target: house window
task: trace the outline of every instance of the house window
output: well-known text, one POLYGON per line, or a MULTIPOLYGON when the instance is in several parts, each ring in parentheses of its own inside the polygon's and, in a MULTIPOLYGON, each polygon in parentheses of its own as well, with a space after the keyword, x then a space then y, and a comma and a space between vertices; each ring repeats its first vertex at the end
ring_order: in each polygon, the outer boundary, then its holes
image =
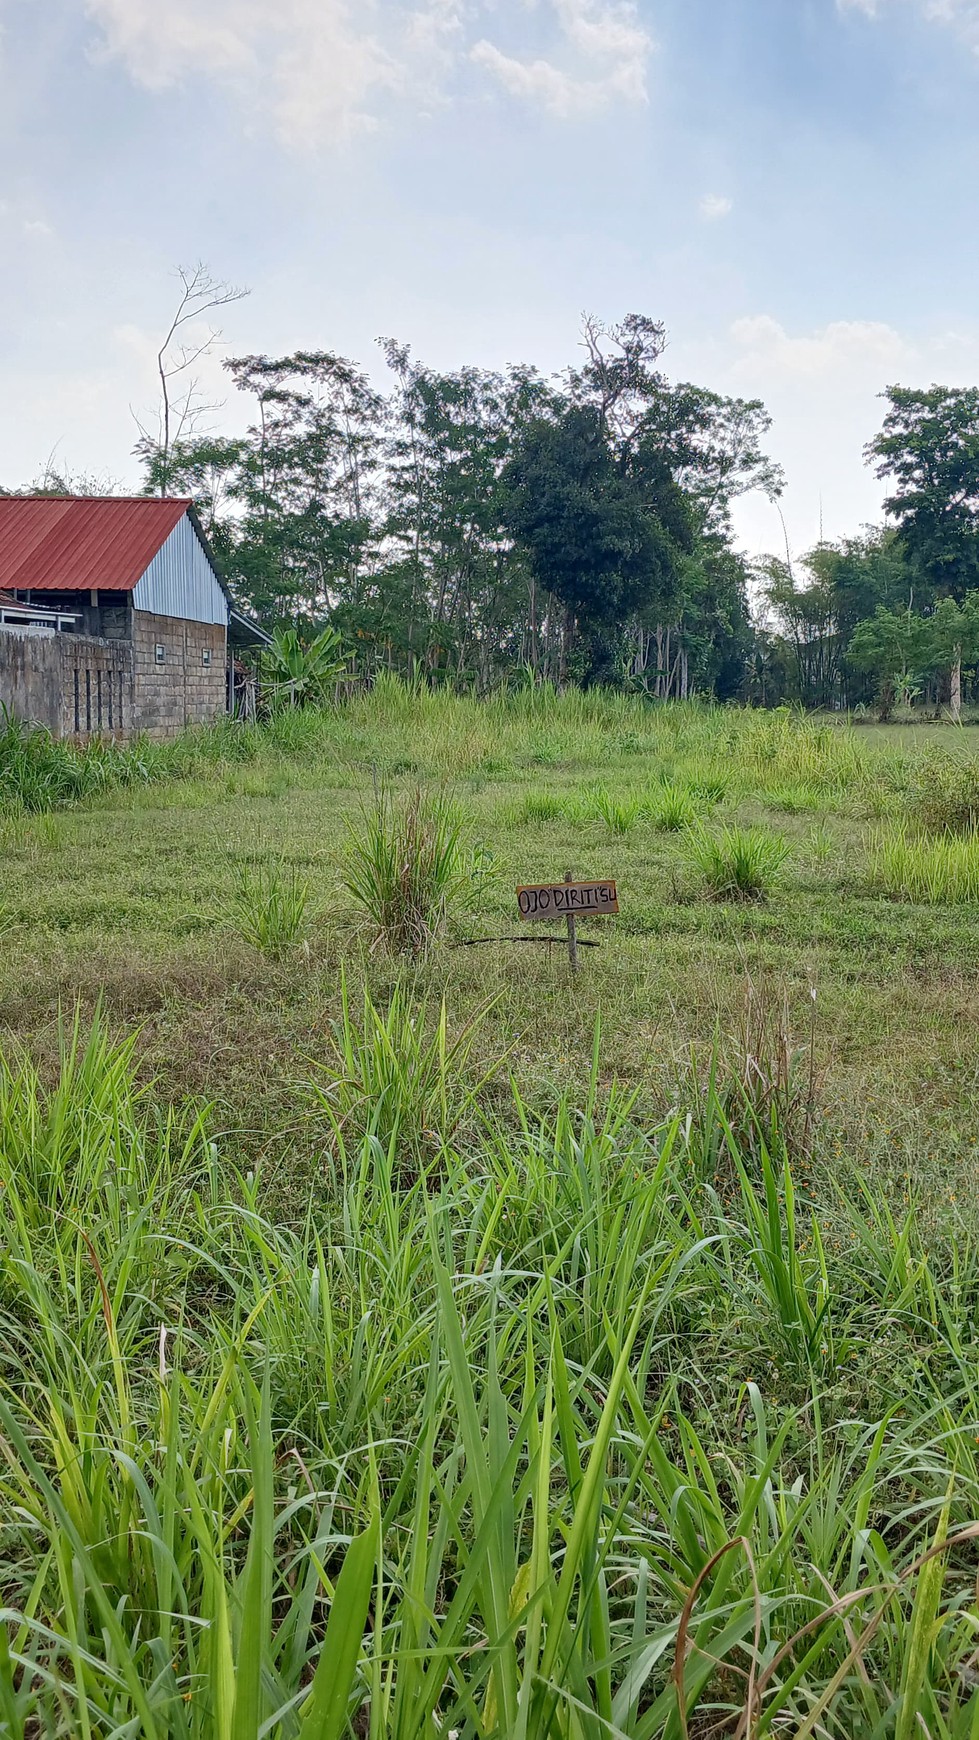
POLYGON ((206 668, 211 666, 211 648, 204 648, 202 651, 202 666, 206 668))
POLYGON ((157 664, 163 664, 165 661, 165 646, 160 643, 156 643, 155 648, 155 660, 157 664))

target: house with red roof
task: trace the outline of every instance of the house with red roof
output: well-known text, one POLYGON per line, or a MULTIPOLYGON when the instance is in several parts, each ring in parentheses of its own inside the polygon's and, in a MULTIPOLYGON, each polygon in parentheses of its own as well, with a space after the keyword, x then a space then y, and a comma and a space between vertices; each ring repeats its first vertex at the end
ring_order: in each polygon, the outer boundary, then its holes
POLYGON ((58 737, 131 736, 141 732, 159 738, 213 720, 234 706, 234 666, 229 660, 229 625, 235 640, 263 638, 232 607, 230 596, 190 499, 41 496, 0 496, 0 705, 18 717, 47 727, 58 737))

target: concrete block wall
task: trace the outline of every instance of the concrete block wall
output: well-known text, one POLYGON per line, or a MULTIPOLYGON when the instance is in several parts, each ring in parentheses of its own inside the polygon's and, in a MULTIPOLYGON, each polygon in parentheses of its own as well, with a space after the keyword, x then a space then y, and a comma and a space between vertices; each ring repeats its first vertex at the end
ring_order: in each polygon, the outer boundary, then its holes
POLYGON ((134 732, 134 674, 132 648, 129 643, 73 634, 59 634, 62 668, 62 735, 84 742, 93 737, 128 737, 134 732))
POLYGON ((227 711, 227 633, 225 624, 208 624, 134 610, 132 641, 134 680, 134 728, 154 737, 171 737, 188 725, 208 723, 227 711))
POLYGON ((4 625, 0 630, 0 702, 17 718, 47 728, 55 737, 127 736, 133 731, 133 656, 130 644, 95 637, 4 625))

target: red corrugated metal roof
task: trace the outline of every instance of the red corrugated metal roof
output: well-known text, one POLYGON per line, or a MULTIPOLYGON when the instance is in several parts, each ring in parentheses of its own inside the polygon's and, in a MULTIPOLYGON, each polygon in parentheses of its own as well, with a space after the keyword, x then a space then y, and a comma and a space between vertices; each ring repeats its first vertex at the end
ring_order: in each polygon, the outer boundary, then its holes
POLYGON ((35 497, 0 497, 0 587, 11 590, 51 591, 104 589, 131 591, 192 503, 186 499, 133 498, 35 497))

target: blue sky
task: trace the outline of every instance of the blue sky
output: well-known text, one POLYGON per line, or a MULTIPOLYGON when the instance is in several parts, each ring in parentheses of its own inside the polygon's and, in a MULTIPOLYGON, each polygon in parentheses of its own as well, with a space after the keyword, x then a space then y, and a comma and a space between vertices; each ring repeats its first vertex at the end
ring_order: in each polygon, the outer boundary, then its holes
MULTIPOLYGON (((132 413, 153 406, 152 356, 174 296, 173 267, 203 257, 217 275, 252 289, 225 321, 230 352, 330 347, 380 368, 373 339, 393 334, 437 366, 531 360, 555 369, 573 357, 583 309, 610 320, 636 309, 667 321, 671 374, 766 400, 776 420, 771 446, 789 474, 784 510, 794 549, 850 530, 879 513, 879 491, 860 454, 881 416, 876 396, 888 382, 979 381, 979 0, 459 0, 39 0, 0 1, 0 480, 26 482, 48 459, 134 483, 132 413)), ((738 530, 751 550, 778 547, 782 529, 765 501, 744 503, 738 530)))

